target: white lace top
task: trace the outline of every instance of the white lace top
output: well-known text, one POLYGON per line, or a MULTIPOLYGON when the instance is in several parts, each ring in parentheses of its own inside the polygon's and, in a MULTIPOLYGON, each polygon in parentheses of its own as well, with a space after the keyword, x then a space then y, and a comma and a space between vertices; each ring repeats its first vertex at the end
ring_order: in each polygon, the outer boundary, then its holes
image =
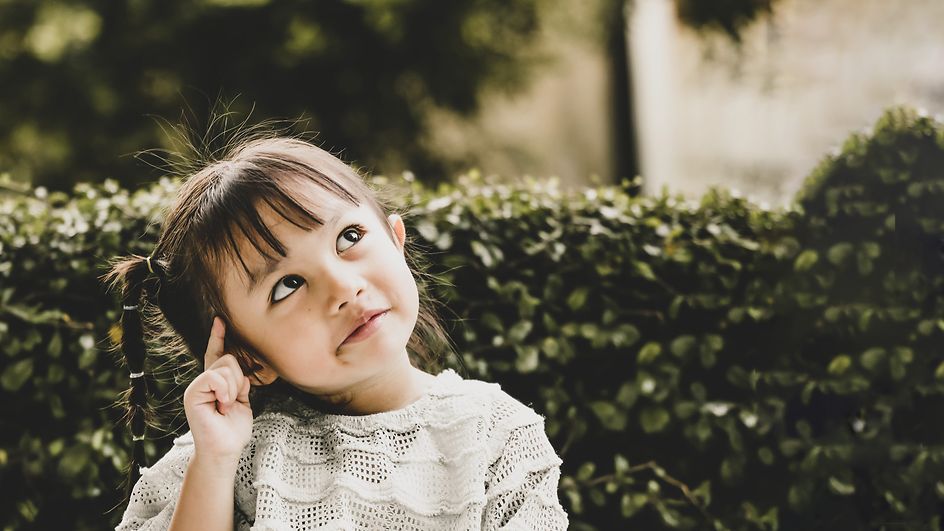
MULTIPOLYGON (((361 416, 332 415, 319 412, 288 398, 283 407, 268 408, 254 419, 252 438, 240 457, 235 486, 235 523, 238 530, 322 529, 327 530, 494 530, 499 529, 564 530, 569 522, 557 495, 561 461, 546 437, 543 417, 502 391, 498 385, 464 378, 448 369, 438 375, 421 398, 402 409, 361 416)), ((168 529, 186 468, 194 448, 190 432, 174 440, 172 448, 150 468, 144 469, 117 530, 153 530, 168 529)))

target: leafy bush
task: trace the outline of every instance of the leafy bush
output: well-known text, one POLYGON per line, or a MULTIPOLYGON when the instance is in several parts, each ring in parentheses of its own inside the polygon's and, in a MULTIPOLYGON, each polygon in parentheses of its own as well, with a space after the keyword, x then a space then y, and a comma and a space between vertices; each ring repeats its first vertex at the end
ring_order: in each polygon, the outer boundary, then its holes
MULTIPOLYGON (((944 497, 944 431, 934 419, 944 402, 944 300, 940 246, 944 184, 944 126, 908 109, 892 109, 869 134, 855 135, 812 174, 793 209, 768 211, 721 190, 709 193, 696 204, 671 197, 631 198, 617 185, 564 194, 552 182, 494 183, 472 174, 434 190, 410 183, 404 202, 417 205, 408 234, 427 249, 434 273, 449 283, 431 287, 448 305, 454 338, 472 377, 493 380, 546 416, 548 434, 564 461, 560 493, 575 529, 939 529, 944 497)), ((177 184, 168 180, 132 194, 113 183, 77 186, 72 195, 33 193, 0 201, 0 343, 3 353, 0 369, 0 485, 11 486, 0 500, 0 524, 5 528, 99 528, 118 519, 119 484, 131 439, 110 404, 127 385, 127 372, 103 353, 120 306, 95 280, 108 256, 150 252, 159 210, 177 184)), ((171 443, 168 437, 149 441, 149 460, 159 456, 171 443)))

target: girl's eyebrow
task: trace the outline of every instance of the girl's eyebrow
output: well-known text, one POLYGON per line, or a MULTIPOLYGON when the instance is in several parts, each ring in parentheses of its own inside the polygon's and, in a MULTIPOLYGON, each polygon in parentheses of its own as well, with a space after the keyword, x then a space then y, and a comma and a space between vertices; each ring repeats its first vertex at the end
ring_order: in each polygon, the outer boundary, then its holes
MULTIPOLYGON (((265 262, 263 267, 254 269, 249 272, 249 276, 250 280, 247 291, 247 295, 251 296, 263 279, 267 278, 271 273, 275 271, 283 259, 282 257, 274 258, 265 257, 265 262)), ((287 253, 285 258, 289 257, 287 253)))
MULTIPOLYGON (((274 257, 264 256, 264 264, 260 267, 249 270, 249 282, 246 295, 251 296, 258 287, 261 282, 277 269, 283 260, 291 256, 287 248, 286 251, 286 257, 274 257)), ((342 216, 343 212, 338 212, 329 220, 324 225, 333 226, 342 216)), ((311 230, 318 231, 323 225, 317 225, 311 230)))

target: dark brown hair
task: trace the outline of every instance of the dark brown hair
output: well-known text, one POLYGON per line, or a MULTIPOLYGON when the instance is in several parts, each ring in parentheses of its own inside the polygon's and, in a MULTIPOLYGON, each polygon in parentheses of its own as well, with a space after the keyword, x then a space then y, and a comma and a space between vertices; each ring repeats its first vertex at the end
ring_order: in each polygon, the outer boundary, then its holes
MULTIPOLYGON (((300 139, 259 134, 228 149, 221 158, 210 160, 183 182, 172 205, 165 211, 159 237, 150 258, 134 255, 110 259, 108 272, 101 278, 114 290, 120 288, 124 309, 121 319, 122 336, 119 347, 132 374, 146 372, 146 377, 132 377, 130 390, 122 396, 134 441, 126 489, 126 500, 139 476, 139 466, 144 463, 143 440, 147 424, 157 429, 155 412, 148 404, 148 383, 168 362, 177 373, 197 370, 205 353, 213 317, 218 315, 226 322, 225 350, 236 357, 247 376, 259 369, 259 356, 235 327, 222 298, 220 273, 226 265, 240 263, 248 276, 249 270, 239 253, 239 241, 245 239, 263 256, 287 255, 283 245, 266 226, 256 208, 265 204, 287 221, 307 231, 324 222, 301 198, 297 190, 313 184, 356 206, 365 201, 383 222, 391 239, 396 238, 386 219, 394 202, 384 197, 385 191, 371 186, 352 168, 328 152, 300 139)), ((410 270, 417 276, 420 301, 416 328, 406 347, 413 364, 429 372, 439 371, 444 357, 455 352, 437 316, 438 302, 429 295, 422 280, 437 280, 425 273, 426 263, 412 251, 412 242, 407 238, 404 251, 410 270)), ((264 392, 291 391, 290 385, 275 383, 264 392)), ((254 386, 251 401, 261 390, 254 386)))

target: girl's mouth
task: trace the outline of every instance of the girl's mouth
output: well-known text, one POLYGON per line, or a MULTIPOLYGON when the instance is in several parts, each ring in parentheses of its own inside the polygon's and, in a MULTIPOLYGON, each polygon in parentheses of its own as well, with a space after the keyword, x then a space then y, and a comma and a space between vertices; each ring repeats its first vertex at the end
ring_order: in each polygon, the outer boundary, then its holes
POLYGON ((378 330, 382 324, 385 317, 389 310, 377 314, 365 323, 353 331, 342 343, 342 345, 358 342, 368 338, 378 330))

